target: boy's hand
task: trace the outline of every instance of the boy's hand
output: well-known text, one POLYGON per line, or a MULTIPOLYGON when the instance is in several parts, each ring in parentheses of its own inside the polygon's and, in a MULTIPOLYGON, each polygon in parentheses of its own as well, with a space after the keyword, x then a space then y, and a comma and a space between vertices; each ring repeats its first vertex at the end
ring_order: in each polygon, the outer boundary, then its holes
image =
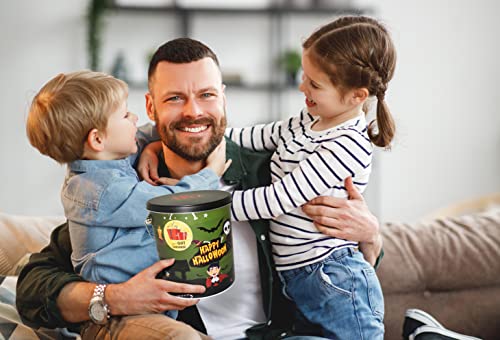
POLYGON ((215 150, 208 156, 206 168, 212 169, 218 176, 222 176, 231 164, 232 160, 230 159, 226 161, 226 144, 225 139, 222 139, 221 143, 217 146, 215 150))
POLYGON ((162 148, 161 140, 156 142, 153 142, 147 145, 141 153, 137 168, 137 172, 142 179, 152 185, 158 185, 159 176, 158 175, 158 161, 159 163, 158 154, 162 148))

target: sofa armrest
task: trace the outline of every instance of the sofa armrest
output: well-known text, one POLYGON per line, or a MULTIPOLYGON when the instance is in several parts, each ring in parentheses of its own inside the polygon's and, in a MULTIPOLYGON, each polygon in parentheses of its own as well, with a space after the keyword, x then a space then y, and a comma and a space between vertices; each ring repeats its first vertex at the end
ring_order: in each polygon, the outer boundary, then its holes
POLYGON ((381 282, 384 294, 401 293, 424 291, 447 291, 500 285, 500 216, 500 209, 496 208, 483 212, 455 217, 440 218, 418 223, 389 223, 381 227, 384 241, 385 256, 377 272, 381 282))
POLYGON ((44 246, 48 244, 51 231, 66 219, 62 216, 48 216, 44 217, 38 216, 22 216, 0 213, 0 275, 10 275, 14 274, 16 265, 28 254, 41 250, 44 246))

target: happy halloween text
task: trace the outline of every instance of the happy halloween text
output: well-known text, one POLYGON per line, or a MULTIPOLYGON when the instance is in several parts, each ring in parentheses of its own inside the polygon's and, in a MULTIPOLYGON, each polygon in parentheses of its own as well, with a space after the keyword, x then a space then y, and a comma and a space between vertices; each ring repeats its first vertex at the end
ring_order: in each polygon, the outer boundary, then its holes
POLYGON ((199 247, 199 252, 191 260, 191 266, 203 266, 207 264, 212 261, 219 259, 225 255, 228 252, 227 243, 221 244, 218 239, 207 244, 205 244, 199 247))

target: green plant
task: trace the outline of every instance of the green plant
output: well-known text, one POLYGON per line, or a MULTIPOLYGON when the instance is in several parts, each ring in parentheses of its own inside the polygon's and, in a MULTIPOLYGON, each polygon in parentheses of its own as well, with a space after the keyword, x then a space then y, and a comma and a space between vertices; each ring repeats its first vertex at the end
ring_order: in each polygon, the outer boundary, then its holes
POLYGON ((91 70, 99 70, 100 55, 100 51, 102 39, 102 30, 104 26, 104 11, 111 6, 111 0, 90 0, 87 12, 87 38, 88 56, 90 65, 89 66, 91 70))
POLYGON ((296 74, 299 70, 301 67, 301 55, 297 50, 289 49, 285 50, 278 60, 278 63, 282 69, 286 72, 290 74, 296 74))

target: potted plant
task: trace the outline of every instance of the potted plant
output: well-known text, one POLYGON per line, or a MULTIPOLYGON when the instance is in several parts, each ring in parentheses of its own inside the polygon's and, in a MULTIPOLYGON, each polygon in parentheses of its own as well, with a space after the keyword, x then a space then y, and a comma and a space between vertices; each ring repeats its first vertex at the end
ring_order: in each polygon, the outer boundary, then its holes
POLYGON ((297 74, 301 67, 301 54, 297 50, 289 49, 284 51, 277 61, 281 69, 285 71, 286 75, 286 79, 288 84, 295 85, 297 84, 297 74))
POLYGON ((91 70, 100 70, 99 60, 102 36, 102 32, 104 24, 104 13, 111 4, 111 0, 91 0, 89 3, 86 16, 87 22, 87 42, 89 62, 89 66, 91 70))

